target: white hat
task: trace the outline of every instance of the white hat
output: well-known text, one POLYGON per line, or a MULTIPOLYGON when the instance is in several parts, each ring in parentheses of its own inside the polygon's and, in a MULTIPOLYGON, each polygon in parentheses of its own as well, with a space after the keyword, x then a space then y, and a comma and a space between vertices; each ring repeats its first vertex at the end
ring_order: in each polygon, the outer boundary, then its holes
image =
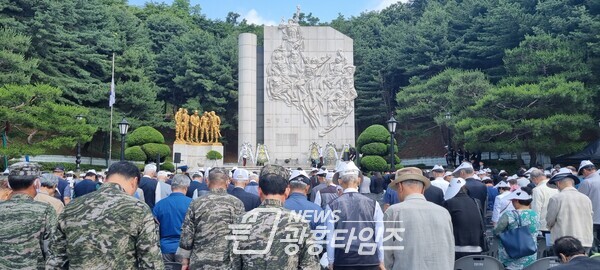
POLYGON ((519 178, 516 174, 510 176, 506 179, 507 181, 511 180, 515 180, 519 178))
POLYGON ((83 178, 84 176, 85 178, 85 173, 80 173, 79 176, 83 178))
POLYGON ((523 177, 524 178, 520 178, 517 180, 517 184, 521 187, 525 187, 530 183, 530 179, 529 181, 528 179, 523 177))
POLYGON ((502 199, 505 200, 528 200, 532 199, 531 195, 524 191, 520 188, 518 188, 502 199))
POLYGON ((448 187, 444 195, 444 200, 448 200, 456 196, 462 187, 466 184, 466 180, 465 180, 461 178, 452 178, 448 187))
POLYGON ((472 178, 477 180, 481 181, 481 178, 477 175, 473 175, 472 178))
POLYGON ((310 172, 315 172, 319 171, 319 168, 314 167, 312 168, 311 168, 310 172))
POLYGON ((529 168, 524 174, 527 175, 531 174, 531 172, 535 169, 537 168, 534 167, 529 168))
POLYGON ((500 170, 499 174, 506 173, 508 173, 504 170, 500 170))
POLYGON ((452 176, 452 172, 448 171, 447 171, 444 176, 444 177, 448 176, 452 176))
POLYGON ((93 169, 88 170, 86 173, 92 173, 97 174, 97 172, 93 169))
POLYGON ((578 173, 581 174, 581 170, 585 167, 590 166, 594 166, 594 164, 589 160, 582 160, 578 169, 578 173))
POLYGON ((494 188, 509 188, 511 187, 509 183, 506 181, 500 181, 499 183, 494 186, 494 188))
POLYGON ((484 170, 486 173, 490 173, 493 171, 489 168, 485 168, 484 170))
POLYGON ((293 170, 291 173, 291 174, 288 180, 291 180, 301 175, 307 178, 310 178, 307 173, 303 170, 293 170))
POLYGON ((469 169, 473 170, 473 167, 471 163, 469 162, 464 162, 459 165, 461 166, 459 166, 452 172, 455 173, 462 169, 469 169))
POLYGON ((479 175, 483 174, 487 174, 487 172, 483 170, 480 170, 476 173, 479 175))
POLYGON ((249 172, 245 169, 236 169, 233 174, 233 179, 236 181, 247 181, 249 178, 249 172))
POLYGON ((334 179, 333 178, 335 174, 336 173, 331 172, 328 172, 325 178, 325 179, 329 181, 334 179))
POLYGON ((482 181, 485 180, 490 180, 492 179, 488 176, 484 176, 482 179, 482 181))
POLYGON ((432 169, 432 171, 444 171, 444 170, 443 166, 439 165, 435 165, 432 169))
POLYGON ((350 161, 346 162, 341 162, 343 163, 341 166, 339 173, 340 177, 342 176, 349 175, 353 175, 358 176, 360 172, 359 168, 357 167, 353 161, 350 161))
POLYGON ((316 174, 317 175, 325 175, 329 172, 327 170, 319 169, 316 174))
POLYGON ((74 174, 74 171, 67 171, 66 174, 74 174))

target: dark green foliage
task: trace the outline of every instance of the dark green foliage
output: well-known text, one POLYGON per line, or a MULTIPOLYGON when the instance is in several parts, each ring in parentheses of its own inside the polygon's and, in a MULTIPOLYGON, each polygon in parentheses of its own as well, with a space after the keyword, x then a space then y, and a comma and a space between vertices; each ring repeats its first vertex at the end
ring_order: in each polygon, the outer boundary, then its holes
POLYGON ((390 166, 384 158, 380 156, 372 155, 374 156, 365 156, 361 158, 361 166, 368 171, 375 172, 381 172, 386 171, 388 170, 390 166))
POLYGON ((162 160, 167 157, 170 156, 171 152, 170 147, 164 144, 152 143, 148 143, 141 146, 142 149, 146 155, 148 159, 152 160, 156 160, 156 156, 160 155, 161 160, 162 160))
POLYGON ((214 150, 211 150, 206 154, 206 158, 209 160, 218 160, 223 158, 222 154, 214 150))
POLYGON ((378 156, 384 155, 389 152, 389 144, 386 145, 385 143, 377 142, 373 142, 362 146, 359 152, 366 155, 380 155, 378 156))
POLYGON ((165 141, 164 137, 159 131, 152 127, 148 126, 141 126, 143 127, 136 128, 131 134, 126 137, 126 141, 129 146, 139 146, 151 143, 163 144, 165 141))
POLYGON ((148 157, 147 156, 140 146, 134 146, 126 149, 125 150, 125 158, 126 160, 135 161, 146 161, 148 157))
POLYGON ((175 166, 172 162, 168 161, 163 163, 160 166, 161 170, 165 170, 167 171, 174 172, 175 170, 175 166))
POLYGON ((357 140, 357 149, 362 149, 362 146, 372 142, 389 143, 390 138, 390 134, 386 127, 382 125, 371 125, 360 134, 357 140))

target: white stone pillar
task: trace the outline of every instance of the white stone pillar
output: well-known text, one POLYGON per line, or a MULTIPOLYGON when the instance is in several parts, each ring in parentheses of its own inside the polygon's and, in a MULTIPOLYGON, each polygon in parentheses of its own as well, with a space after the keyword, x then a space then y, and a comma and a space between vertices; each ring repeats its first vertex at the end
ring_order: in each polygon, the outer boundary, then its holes
POLYGON ((238 70, 238 86, 239 84, 238 93, 238 154, 243 142, 249 142, 252 146, 254 151, 256 149, 257 131, 257 80, 257 35, 249 33, 241 33, 238 38, 238 70))

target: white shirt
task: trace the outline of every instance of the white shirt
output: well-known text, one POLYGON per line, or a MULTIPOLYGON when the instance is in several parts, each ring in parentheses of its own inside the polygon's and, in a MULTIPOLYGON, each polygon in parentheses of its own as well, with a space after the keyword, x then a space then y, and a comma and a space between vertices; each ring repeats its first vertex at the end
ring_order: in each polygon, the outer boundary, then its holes
MULTIPOLYGON (((384 227, 383 219, 384 215, 378 202, 376 201, 375 209, 373 219, 375 223, 375 240, 377 247, 378 257, 381 263, 384 261, 383 241, 384 227)), ((333 219, 332 215, 326 215, 327 239, 327 252, 328 264, 334 264, 334 246, 335 242, 333 238, 334 236, 335 228, 333 219)), ((348 188, 342 193, 358 192, 358 189, 354 188, 348 188)), ((325 213, 329 213, 333 210, 327 205, 325 213)))
POLYGON ((538 214, 539 218, 540 225, 539 229, 542 231, 550 231, 547 227, 546 218, 548 205, 550 198, 559 193, 558 189, 551 188, 546 185, 549 180, 544 180, 537 185, 533 190, 532 195, 532 201, 531 205, 532 209, 538 214))
POLYGON ((505 192, 496 196, 492 215, 492 222, 497 223, 499 219, 504 212, 508 210, 514 210, 514 206, 512 205, 511 201, 502 199, 512 192, 509 191, 505 191, 505 192))
MULTIPOLYGON (((321 202, 322 198, 321 200, 320 190, 316 192, 318 193, 316 194, 314 203, 320 206, 321 206, 321 202)), ((339 193, 339 190, 341 190, 341 187, 336 185, 336 184, 331 183, 333 184, 328 185, 331 186, 336 186, 339 193)))
POLYGON ((443 179, 443 177, 439 177, 432 181, 431 180, 431 185, 437 187, 443 190, 444 196, 449 186, 449 182, 443 179))

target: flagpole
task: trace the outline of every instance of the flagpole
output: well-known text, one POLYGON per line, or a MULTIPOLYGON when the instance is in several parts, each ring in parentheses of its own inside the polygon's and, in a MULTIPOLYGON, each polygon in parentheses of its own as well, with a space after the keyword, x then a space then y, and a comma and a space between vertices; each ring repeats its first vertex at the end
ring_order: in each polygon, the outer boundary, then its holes
MULTIPOLYGON (((107 161, 107 167, 110 165, 112 157, 112 137, 113 117, 113 108, 114 108, 113 104, 111 104, 110 109, 110 124, 109 129, 110 133, 109 138, 109 155, 107 161)), ((111 87, 111 91, 114 91, 114 79, 115 59, 115 53, 113 53, 112 58, 112 68, 111 87)))

